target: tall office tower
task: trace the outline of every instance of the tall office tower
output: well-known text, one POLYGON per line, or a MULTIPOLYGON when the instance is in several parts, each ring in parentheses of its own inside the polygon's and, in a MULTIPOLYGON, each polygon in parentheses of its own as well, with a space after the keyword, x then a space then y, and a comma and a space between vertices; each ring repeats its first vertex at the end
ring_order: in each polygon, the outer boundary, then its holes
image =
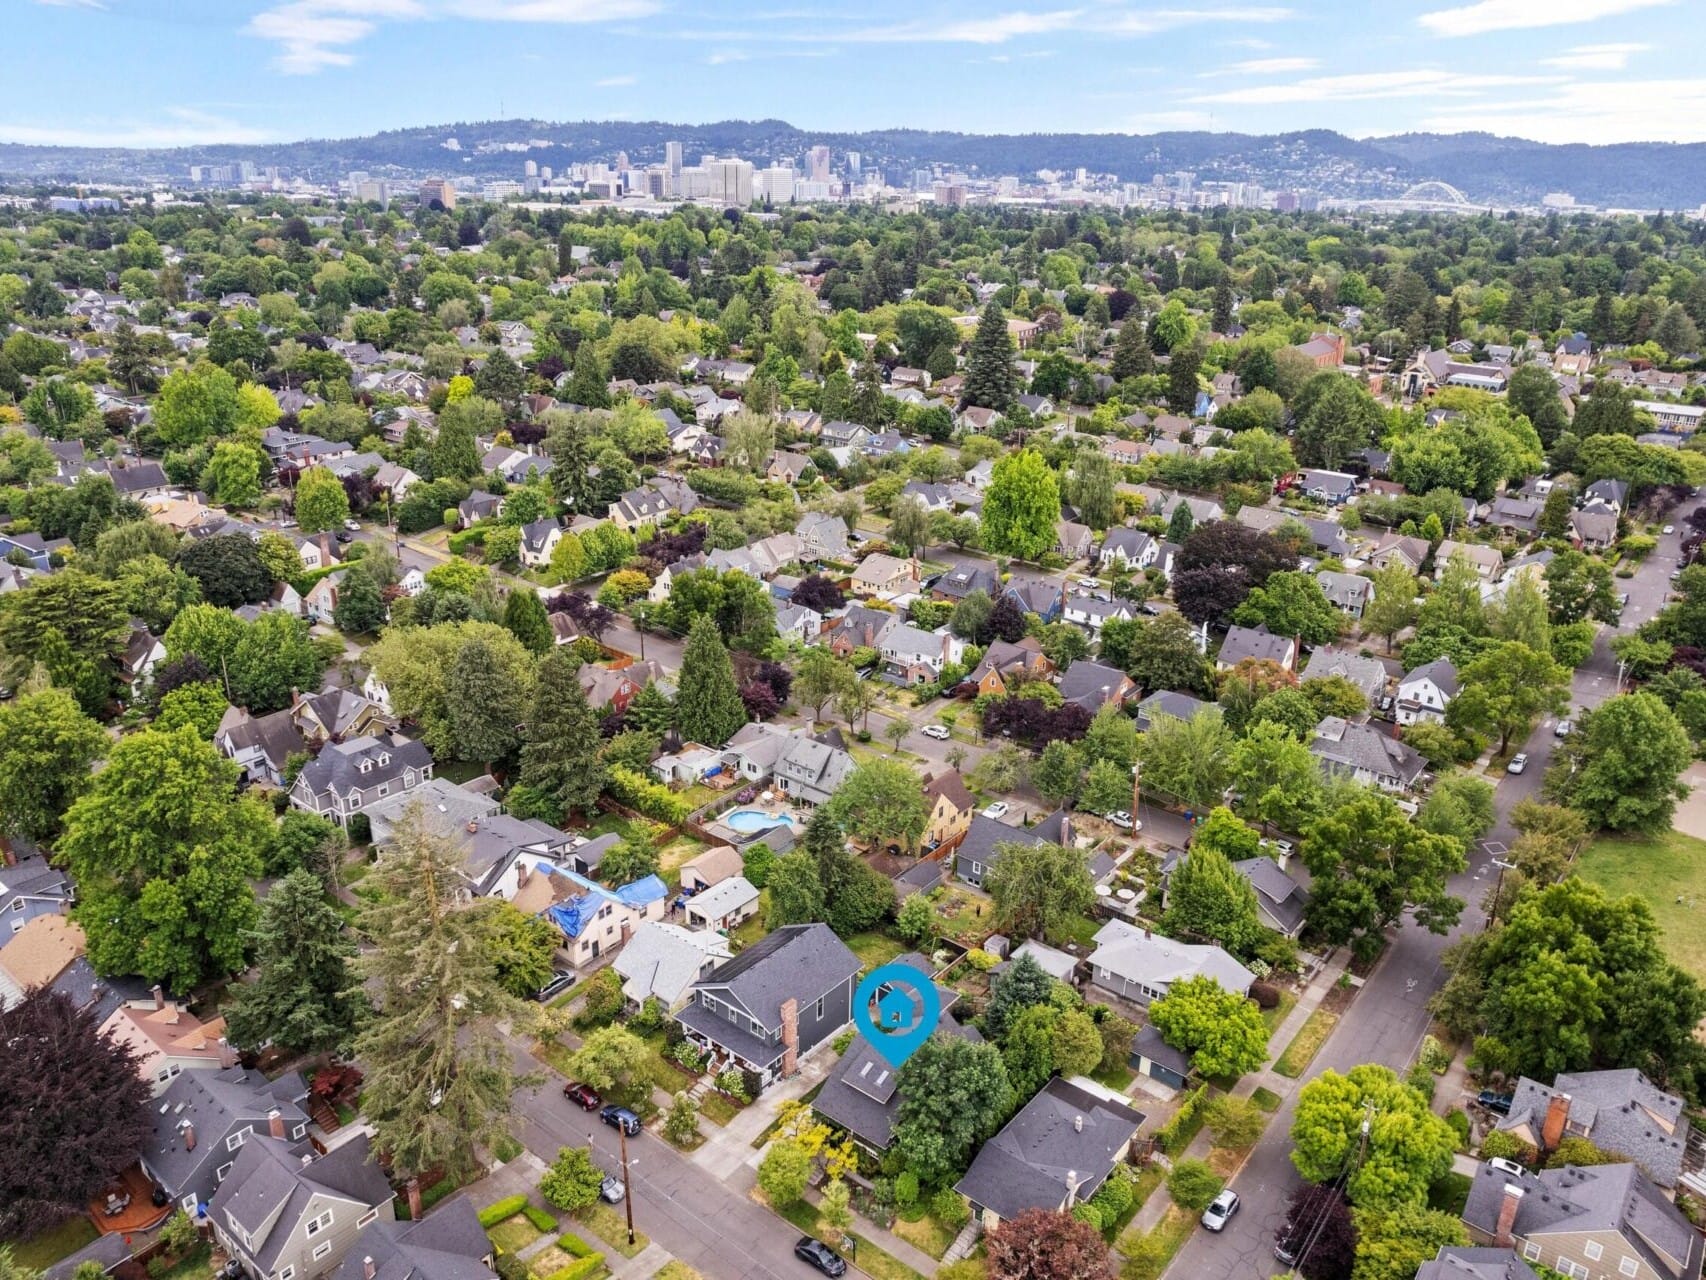
POLYGON ((818 182, 829 182, 831 172, 830 148, 824 145, 818 145, 810 148, 808 152, 808 165, 810 181, 818 182))
POLYGON ((849 172, 856 180, 861 174, 862 157, 859 151, 849 151, 846 158, 849 172))
POLYGON ((453 210, 456 202, 456 190, 448 180, 436 178, 423 181, 419 187, 419 198, 422 205, 429 205, 435 200, 439 202, 445 210, 453 210))
POLYGON ((735 158, 713 160, 707 167, 710 180, 710 196, 724 204, 743 207, 751 203, 753 196, 753 166, 751 162, 735 158))
POLYGON ((526 160, 524 163, 524 177, 538 177, 538 166, 535 160, 526 160))
POLYGON ((665 148, 665 166, 672 180, 678 180, 683 166, 683 144, 679 141, 667 141, 665 148))

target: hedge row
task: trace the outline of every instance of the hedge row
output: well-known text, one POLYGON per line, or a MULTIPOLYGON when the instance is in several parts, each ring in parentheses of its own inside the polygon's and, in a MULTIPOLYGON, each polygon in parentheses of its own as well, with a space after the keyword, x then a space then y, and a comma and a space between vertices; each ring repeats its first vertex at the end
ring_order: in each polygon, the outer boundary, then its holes
POLYGON ((549 1232, 555 1230, 557 1226, 557 1220, 551 1213, 531 1204, 525 1204, 521 1211, 531 1225, 542 1232, 549 1232))
POLYGON ((1171 1157, 1184 1148, 1201 1128, 1202 1117, 1198 1114, 1206 1096, 1208 1085, 1204 1083, 1199 1085, 1189 1094, 1173 1118, 1158 1130, 1154 1136, 1157 1145, 1171 1157))
POLYGON ((585 1280, 604 1269, 605 1261, 603 1254, 596 1253, 586 1257, 579 1258, 574 1262, 544 1278, 544 1280, 585 1280))
POLYGON ((611 797, 619 803, 657 821, 673 826, 681 825, 690 815, 691 811, 688 805, 666 786, 621 765, 612 765, 608 771, 607 789, 611 797))
POLYGON ((490 1228, 525 1210, 528 1204, 528 1200, 526 1194, 518 1194, 499 1200, 479 1211, 478 1219, 482 1228, 490 1228))

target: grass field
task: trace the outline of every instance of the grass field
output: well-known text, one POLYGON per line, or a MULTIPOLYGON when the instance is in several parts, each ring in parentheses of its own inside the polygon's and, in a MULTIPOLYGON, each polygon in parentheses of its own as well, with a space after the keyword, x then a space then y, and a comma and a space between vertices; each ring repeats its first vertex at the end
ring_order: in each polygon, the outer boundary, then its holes
POLYGON ((86 1216, 78 1214, 21 1242, 4 1242, 11 1246, 14 1263, 32 1270, 43 1270, 96 1239, 98 1233, 86 1216))
POLYGON ((1277 1074, 1292 1078, 1301 1076, 1330 1034, 1338 1019, 1338 1015, 1318 1008, 1310 1016, 1274 1064, 1273 1069, 1277 1074))
POLYGON ((851 936, 845 940, 847 946, 860 960, 863 972, 868 972, 893 960, 906 949, 900 941, 885 934, 876 932, 865 932, 851 936))
POLYGON ((1576 868, 1581 877, 1599 885, 1614 896, 1633 894, 1646 900, 1664 934, 1665 953, 1696 977, 1706 981, 1706 931, 1700 927, 1699 905, 1706 902, 1706 842, 1674 831, 1653 838, 1602 837, 1587 845, 1576 868))
POLYGON ((1279 1003, 1272 1009, 1261 1010, 1261 1014, 1270 1038, 1295 1006, 1298 999, 1297 993, 1288 989, 1280 989, 1279 994, 1279 1003))
POLYGON ((635 1257, 648 1246, 649 1240, 641 1231, 635 1231, 635 1241, 631 1246, 628 1242, 625 1213, 601 1202, 575 1215, 594 1235, 625 1258, 635 1257))

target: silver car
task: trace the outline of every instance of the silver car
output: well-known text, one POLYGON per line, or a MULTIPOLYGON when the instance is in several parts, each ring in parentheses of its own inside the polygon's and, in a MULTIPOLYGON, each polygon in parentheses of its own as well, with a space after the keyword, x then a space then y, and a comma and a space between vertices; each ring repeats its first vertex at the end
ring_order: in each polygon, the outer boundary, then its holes
POLYGON ((1201 1223, 1208 1231, 1217 1232, 1223 1230, 1229 1220, 1237 1211, 1240 1205, 1239 1196, 1229 1188, 1221 1191, 1210 1205, 1201 1215, 1201 1223))

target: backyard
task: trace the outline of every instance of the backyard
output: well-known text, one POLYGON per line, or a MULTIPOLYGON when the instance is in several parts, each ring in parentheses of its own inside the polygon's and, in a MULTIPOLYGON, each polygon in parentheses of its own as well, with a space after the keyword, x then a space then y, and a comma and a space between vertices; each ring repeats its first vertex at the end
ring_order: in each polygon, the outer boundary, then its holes
POLYGON ((1706 980, 1706 930, 1701 929, 1698 917, 1700 904, 1706 901, 1706 841, 1672 831, 1656 837, 1599 837, 1582 852, 1577 867, 1578 874, 1616 896, 1632 894, 1645 899, 1664 934, 1665 953, 1697 978, 1706 980))
POLYGON ((19 1242, 4 1242, 12 1249, 14 1261, 20 1266, 33 1270, 42 1270, 95 1240, 98 1233, 85 1215, 78 1214, 57 1225, 19 1242))

